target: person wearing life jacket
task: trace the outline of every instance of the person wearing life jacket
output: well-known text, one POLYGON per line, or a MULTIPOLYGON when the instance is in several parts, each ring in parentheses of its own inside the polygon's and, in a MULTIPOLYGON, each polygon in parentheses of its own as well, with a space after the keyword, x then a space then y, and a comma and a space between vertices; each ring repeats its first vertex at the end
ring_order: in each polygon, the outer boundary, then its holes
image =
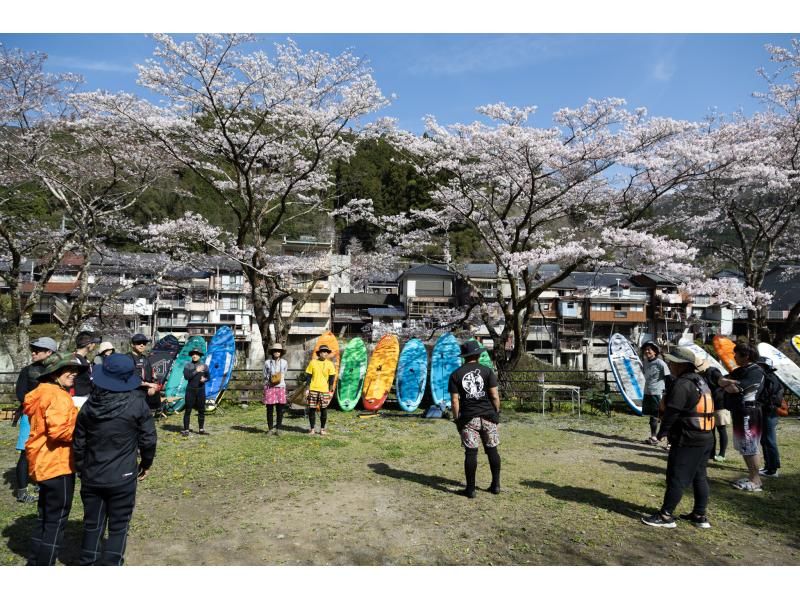
POLYGON ((49 337, 40 337, 30 343, 31 358, 32 363, 21 369, 15 387, 15 393, 20 405, 12 420, 12 425, 19 425, 16 448, 20 453, 16 469, 16 497, 18 502, 26 503, 35 502, 38 498, 27 491, 29 478, 28 462, 25 451, 25 445, 30 433, 30 424, 28 416, 23 413, 23 407, 25 396, 39 385, 38 377, 44 370, 42 361, 57 351, 57 344, 55 340, 49 337))
POLYGON ((144 334, 136 333, 130 339, 131 350, 129 354, 134 360, 138 374, 142 381, 141 385, 138 391, 145 399, 149 407, 158 414, 161 410, 160 384, 157 382, 153 366, 149 356, 146 352, 146 348, 150 341, 144 334))
POLYGON ((706 512, 709 496, 709 487, 706 472, 707 463, 713 450, 714 434, 714 401, 707 382, 695 371, 703 360, 688 348, 679 346, 674 348, 664 357, 670 368, 674 382, 664 401, 664 413, 657 436, 658 440, 667 437, 670 445, 666 474, 666 490, 660 511, 650 516, 641 518, 642 522, 650 526, 672 528, 676 527, 675 511, 686 488, 691 485, 693 489, 694 505, 691 513, 679 517, 699 528, 710 528, 706 512))
POLYGON ((38 520, 33 534, 29 565, 53 565, 56 561, 73 500, 75 484, 75 472, 72 453, 73 434, 78 413, 69 391, 78 375, 88 368, 72 355, 54 353, 41 362, 45 369, 38 377, 39 385, 25 396, 23 411, 30 418, 31 432, 25 446, 30 475, 39 485, 38 520))

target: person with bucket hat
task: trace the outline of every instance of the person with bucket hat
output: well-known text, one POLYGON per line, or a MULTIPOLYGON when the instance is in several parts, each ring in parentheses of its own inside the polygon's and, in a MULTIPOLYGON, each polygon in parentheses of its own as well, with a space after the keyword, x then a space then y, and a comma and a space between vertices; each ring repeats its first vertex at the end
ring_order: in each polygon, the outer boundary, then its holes
POLYGON ((451 396, 451 407, 453 420, 459 432, 462 445, 465 451, 464 464, 466 483, 463 493, 468 498, 475 498, 478 447, 482 444, 490 465, 492 480, 487 490, 494 494, 500 494, 500 482, 501 460, 498 450, 499 440, 498 428, 500 411, 500 401, 497 376, 492 369, 479 363, 479 356, 485 349, 475 340, 469 340, 461 346, 461 354, 465 363, 451 374, 448 381, 448 391, 451 396))
POLYGON ((713 451, 714 437, 714 403, 710 388, 703 377, 697 374, 696 369, 705 360, 687 347, 676 346, 665 357, 674 381, 664 400, 664 410, 657 439, 668 438, 670 446, 666 472, 666 489, 659 513, 640 518, 644 524, 656 527, 675 528, 676 524, 675 510, 681 499, 685 488, 691 485, 693 489, 694 503, 692 511, 680 517, 698 528, 711 528, 706 515, 709 496, 709 487, 706 472, 707 463, 713 451))
POLYGON ((55 340, 49 337, 41 337, 30 342, 31 359, 32 363, 21 369, 15 387, 15 392, 19 405, 12 420, 12 425, 19 425, 19 430, 16 447, 20 453, 15 471, 16 485, 16 497, 18 502, 27 503, 37 501, 36 497, 27 490, 29 478, 28 462, 25 451, 25 445, 30 433, 30 424, 28 416, 23 413, 23 405, 26 394, 39 386, 38 376, 44 371, 43 360, 57 351, 57 344, 55 340))
POLYGON ((112 343, 104 340, 97 348, 97 353, 93 361, 94 365, 97 366, 101 366, 105 358, 114 353, 115 353, 115 349, 112 343))
POLYGON ((94 389, 89 399, 78 415, 73 441, 74 466, 81 481, 80 493, 84 511, 80 565, 122 565, 130 521, 133 513, 138 480, 144 479, 154 460, 157 442, 155 425, 149 408, 142 394, 137 391, 141 383, 134 360, 126 354, 112 354, 94 370, 94 389), (107 526, 108 533, 101 552, 100 545, 107 526))
POLYGON ((86 370, 86 366, 73 356, 54 353, 41 362, 44 368, 38 377, 39 385, 25 396, 23 411, 30 419, 31 431, 25 446, 31 477, 39 484, 38 515, 37 523, 33 534, 29 565, 51 565, 55 563, 71 508, 75 484, 75 472, 72 455, 73 434, 78 413, 69 391, 78 375, 86 370))
POLYGON ((336 372, 335 367, 329 359, 332 350, 326 345, 321 345, 317 351, 317 358, 310 361, 305 371, 311 377, 307 394, 309 425, 308 435, 313 435, 315 431, 316 408, 320 409, 320 435, 326 435, 327 409, 331 401, 335 380, 336 372))
POLYGON ((274 343, 269 351, 271 357, 265 361, 263 372, 265 381, 263 402, 266 406, 268 429, 268 434, 278 435, 282 424, 284 409, 287 402, 286 395, 286 385, 285 376, 288 369, 288 363, 283 357, 285 350, 280 343, 274 343), (277 425, 273 428, 273 410, 277 412, 277 425))
POLYGON ((87 400, 92 390, 92 367, 87 357, 89 353, 95 349, 96 345, 102 341, 101 337, 90 331, 83 331, 77 334, 75 341, 76 349, 73 355, 86 365, 87 369, 76 378, 73 388, 73 400, 76 406, 80 409, 87 400))
POLYGON ((206 434, 204 427, 206 396, 205 398, 205 383, 208 379, 208 366, 199 362, 204 354, 200 349, 196 348, 189 352, 192 361, 185 366, 184 371, 184 378, 188 381, 185 396, 185 402, 183 424, 183 429, 181 433, 184 437, 188 436, 190 432, 190 420, 191 412, 194 407, 197 411, 199 434, 206 434))

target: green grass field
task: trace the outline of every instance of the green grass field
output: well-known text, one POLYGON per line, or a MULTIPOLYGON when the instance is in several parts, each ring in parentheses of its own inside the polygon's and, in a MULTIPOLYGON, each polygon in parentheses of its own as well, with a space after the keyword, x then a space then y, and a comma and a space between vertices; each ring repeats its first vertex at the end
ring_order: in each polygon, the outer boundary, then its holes
MULTIPOLYGON (((453 424, 445 420, 427 420, 391 410, 369 420, 335 410, 329 415, 329 437, 305 436, 306 420, 297 416, 285 418, 286 431, 279 437, 267 436, 263 406, 230 407, 206 417, 210 436, 180 437, 180 415, 158 422, 158 454, 150 476, 140 486, 126 554, 128 564, 242 564, 453 565, 462 564, 529 565, 601 565, 800 564, 800 524, 794 514, 800 489, 800 422, 795 417, 782 419, 778 433, 783 465, 780 478, 765 480, 765 493, 751 494, 732 489, 727 482, 743 476, 744 462, 730 449, 728 463, 711 465, 710 530, 699 530, 685 524, 671 530, 648 528, 638 518, 659 508, 663 493, 666 451, 640 443, 647 434, 647 420, 619 413, 608 416, 515 412, 510 403, 504 407, 501 443, 503 493, 497 497, 481 490, 474 501, 455 494, 463 486, 463 454, 453 424)), ((0 421, 0 456, 5 482, 0 500, 0 562, 9 565, 24 564, 36 507, 15 502, 12 492, 16 429, 0 421)), ((68 564, 76 562, 81 529, 82 506, 77 490, 61 560, 68 564)), ((478 486, 485 489, 490 478, 484 453, 479 454, 478 486)), ((691 494, 686 494, 678 511, 691 510, 691 494)))

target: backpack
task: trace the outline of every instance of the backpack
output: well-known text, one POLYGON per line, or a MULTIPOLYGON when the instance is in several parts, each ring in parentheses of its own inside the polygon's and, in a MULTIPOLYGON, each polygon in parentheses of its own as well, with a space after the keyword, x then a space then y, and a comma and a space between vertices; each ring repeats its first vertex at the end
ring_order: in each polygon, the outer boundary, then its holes
POLYGON ((756 400, 763 408, 769 411, 774 409, 779 411, 785 402, 784 397, 784 388, 781 382, 774 373, 774 371, 764 364, 759 364, 764 374, 764 382, 758 392, 756 400))

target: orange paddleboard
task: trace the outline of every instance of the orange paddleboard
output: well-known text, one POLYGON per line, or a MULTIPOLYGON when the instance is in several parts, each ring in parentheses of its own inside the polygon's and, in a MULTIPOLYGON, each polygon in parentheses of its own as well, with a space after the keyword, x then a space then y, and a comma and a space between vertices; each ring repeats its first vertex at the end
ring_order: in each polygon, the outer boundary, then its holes
POLYGON ((379 341, 371 356, 363 385, 363 393, 362 402, 365 409, 369 411, 376 411, 381 408, 386 399, 394 381, 400 350, 398 338, 392 334, 386 334, 379 341))
POLYGON ((728 371, 734 371, 738 366, 734 359, 734 351, 735 343, 730 339, 724 336, 717 335, 712 338, 713 347, 718 358, 728 371))
MULTIPOLYGON (((335 367, 336 372, 334 380, 334 393, 338 380, 339 360, 340 354, 338 341, 335 335, 329 331, 325 331, 317 340, 309 358, 309 360, 317 358, 317 352, 320 346, 325 345, 331 350, 331 354, 329 358, 335 367)), ((306 405, 305 395, 305 391, 308 385, 304 384, 298 387, 292 394, 289 401, 298 405, 306 405)))

